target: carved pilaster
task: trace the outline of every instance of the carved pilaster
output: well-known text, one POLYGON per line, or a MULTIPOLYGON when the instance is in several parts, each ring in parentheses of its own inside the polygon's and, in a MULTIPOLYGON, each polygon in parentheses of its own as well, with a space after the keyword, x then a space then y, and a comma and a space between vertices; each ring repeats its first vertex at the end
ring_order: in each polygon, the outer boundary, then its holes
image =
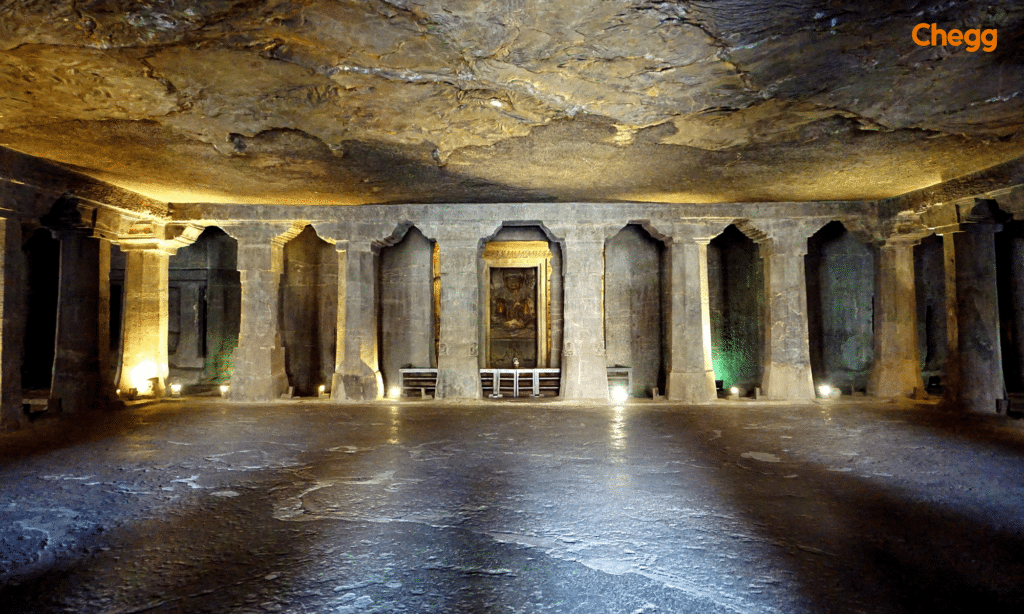
POLYGON ((805 400, 815 398, 810 361, 806 285, 804 257, 807 252, 807 239, 817 228, 815 224, 784 221, 767 229, 767 239, 760 244, 764 266, 766 290, 765 312, 766 332, 764 362, 763 391, 769 399, 805 400))
POLYGON ((980 200, 971 207, 964 207, 963 223, 940 229, 944 240, 947 287, 947 333, 950 343, 945 391, 946 400, 962 410, 985 413, 996 411, 996 400, 1007 398, 1004 379, 999 324, 994 234, 1002 229, 1002 217, 993 201, 980 200))
POLYGON ((241 311, 239 341, 233 359, 234 370, 231 379, 231 400, 236 401, 255 402, 276 400, 287 391, 288 383, 285 370, 284 351, 279 332, 279 287, 283 256, 283 244, 302 230, 281 225, 260 224, 228 227, 224 229, 237 241, 237 261, 241 284, 241 311))
POLYGON ((564 316, 561 396, 567 399, 608 399, 608 386, 605 351, 603 294, 604 288, 604 250, 607 231, 603 229, 584 229, 567 230, 563 246, 564 296, 564 316))
POLYGON ((708 230, 680 227, 669 245, 670 254, 668 334, 669 366, 667 382, 667 395, 669 399, 689 403, 711 402, 716 397, 711 348, 710 312, 707 258, 707 248, 710 238, 708 230))
POLYGON ((336 245, 338 256, 338 271, 337 348, 335 373, 332 379, 332 399, 367 400, 382 398, 383 384, 379 369, 377 295, 378 290, 376 256, 368 242, 338 241, 336 245))
POLYGON ((23 357, 23 346, 26 317, 24 305, 24 275, 25 267, 22 245, 21 225, 17 218, 0 218, 0 432, 18 429, 24 425, 25 417, 22 408, 21 366, 23 357))
POLYGON ((875 301, 874 360, 868 381, 868 393, 873 396, 883 397, 912 396, 916 389, 923 388, 917 338, 917 326, 913 247, 920 241, 918 236, 890 238, 879 250, 875 274, 875 301))
POLYGON ((480 231, 475 228, 466 228, 459 231, 449 231, 438 236, 441 296, 438 367, 437 397, 447 399, 475 399, 481 397, 478 348, 479 318, 479 281, 477 263, 480 231))

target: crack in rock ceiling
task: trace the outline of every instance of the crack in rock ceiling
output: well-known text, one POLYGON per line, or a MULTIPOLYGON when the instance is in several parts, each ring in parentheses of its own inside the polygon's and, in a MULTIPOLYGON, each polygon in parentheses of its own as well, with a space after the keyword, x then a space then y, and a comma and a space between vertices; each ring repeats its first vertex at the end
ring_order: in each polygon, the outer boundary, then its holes
POLYGON ((0 2, 0 145, 58 163, 157 199, 175 202, 312 203, 574 201, 740 202, 873 199, 892 196, 1024 156, 1024 6, 1017 2, 949 2, 894 0, 879 2, 576 0, 167 1, 131 2, 123 0, 15 1, 0 2), (999 42, 993 52, 916 45, 910 32, 917 23, 997 29, 999 42))

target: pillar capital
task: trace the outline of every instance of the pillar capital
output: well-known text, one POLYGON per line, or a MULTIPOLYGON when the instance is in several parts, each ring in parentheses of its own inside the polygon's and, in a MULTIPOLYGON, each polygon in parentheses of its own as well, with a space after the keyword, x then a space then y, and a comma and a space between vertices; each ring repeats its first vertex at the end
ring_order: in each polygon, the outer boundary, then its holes
POLYGON ((465 247, 471 245, 475 248, 483 237, 489 234, 488 229, 482 224, 457 223, 424 222, 416 225, 425 236, 437 242, 442 248, 446 245, 453 246, 457 245, 465 247))
POLYGON ((685 222, 678 222, 673 225, 672 235, 666 243, 675 244, 699 244, 706 245, 723 231, 729 224, 729 222, 720 220, 712 221, 694 220, 685 222))
POLYGON ((604 225, 560 225, 556 224, 551 227, 553 233, 567 243, 599 243, 602 245, 622 228, 622 226, 604 225))
POLYGON ((822 223, 821 220, 780 220, 769 224, 765 229, 765 238, 759 243, 762 258, 769 256, 807 256, 807 240, 827 222, 822 223))
POLYGON ((226 225, 222 226, 223 230, 230 236, 235 239, 239 246, 275 245, 282 246, 300 233, 308 224, 302 221, 292 222, 269 222, 257 221, 226 225))
POLYGON ((1003 228, 1003 224, 1010 220, 1010 216, 999 209, 998 203, 994 200, 985 198, 966 198, 954 202, 942 208, 945 214, 940 224, 932 227, 935 233, 941 235, 960 233, 986 234, 1000 232, 1003 228))
POLYGON ((925 238, 926 234, 900 234, 886 237, 878 247, 881 249, 908 249, 919 244, 925 238))
POLYGON ((369 240, 351 239, 337 240, 334 244, 336 251, 341 252, 365 254, 379 253, 379 246, 369 240))

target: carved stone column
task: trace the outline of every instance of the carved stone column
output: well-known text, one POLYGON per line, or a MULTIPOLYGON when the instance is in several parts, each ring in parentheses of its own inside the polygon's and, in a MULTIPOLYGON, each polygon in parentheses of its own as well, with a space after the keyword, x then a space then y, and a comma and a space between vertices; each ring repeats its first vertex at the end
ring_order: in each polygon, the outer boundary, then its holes
POLYGON ((802 400, 815 398, 810 362, 805 267, 804 257, 807 252, 807 238, 814 231, 802 225, 784 225, 774 229, 769 239, 761 244, 766 290, 766 328, 765 365, 762 385, 764 392, 769 399, 802 400))
POLYGON ((91 236, 91 230, 82 228, 56 229, 52 233, 60 242, 60 256, 55 354, 50 395, 51 407, 59 406, 64 413, 74 413, 95 408, 98 404, 97 393, 99 389, 99 241, 91 236))
POLYGON ((274 401, 287 391, 288 383, 284 360, 284 352, 279 333, 279 284, 282 268, 283 240, 275 236, 275 229, 261 226, 247 227, 226 229, 237 241, 237 265, 240 273, 241 291, 241 307, 239 341, 234 353, 230 395, 233 401, 254 402, 274 401))
POLYGON ((562 367, 561 396, 566 399, 608 399, 608 387, 604 334, 603 290, 605 237, 603 231, 593 230, 566 233, 563 248, 564 296, 564 317, 562 367))
POLYGON ((482 396, 479 369, 479 313, 478 238, 474 232, 468 231, 456 236, 438 236, 441 293, 440 310, 440 338, 438 352, 438 377, 436 393, 438 399, 478 399, 482 396))
POLYGON ((369 400, 382 398, 383 393, 382 377, 379 370, 377 296, 378 289, 376 256, 368 242, 361 244, 348 241, 337 241, 336 246, 338 257, 338 290, 336 366, 332 381, 331 399, 369 400))
POLYGON ((667 395, 670 400, 692 403, 701 403, 715 400, 716 394, 711 349, 710 314, 707 260, 707 247, 710 239, 693 237, 677 233, 669 246, 670 252, 669 291, 670 295, 668 324, 669 370, 667 380, 667 395))
POLYGON ((145 380, 154 376, 157 380, 153 391, 158 397, 163 395, 168 372, 167 343, 168 321, 168 277, 169 251, 152 244, 121 243, 121 249, 126 255, 124 322, 124 332, 121 370, 118 385, 121 389, 133 388, 144 390, 148 384, 145 380))
POLYGON ((22 407, 21 369, 23 356, 23 344, 26 319, 24 304, 24 272, 26 267, 22 251, 22 239, 21 226, 18 219, 0 217, 0 302, 0 432, 19 429, 26 423, 22 407))
POLYGON ((115 384, 117 377, 115 358, 111 351, 110 310, 111 306, 110 285, 111 255, 111 241, 106 238, 97 237, 99 262, 97 303, 98 307, 98 348, 100 396, 112 401, 116 399, 115 390, 115 384))
POLYGON ((960 225, 961 232, 951 234, 953 255, 947 259, 947 265, 953 265, 955 281, 955 297, 956 342, 957 354, 950 362, 947 372, 956 371, 956 377, 947 397, 963 410, 987 413, 996 411, 996 400, 1007 398, 1003 376, 998 307, 994 234, 1002 229, 984 200, 967 217, 967 223, 960 225))
POLYGON ((915 238, 891 238, 880 250, 875 272, 874 361, 869 377, 868 394, 878 397, 912 396, 916 389, 923 388, 920 359, 917 341, 917 323, 913 247, 919 240, 915 238))
POLYGON ((945 376, 943 383, 943 393, 946 403, 955 403, 960 388, 959 347, 957 296, 956 251, 954 236, 959 230, 959 224, 936 230, 943 240, 943 257, 945 284, 946 338, 947 346, 945 376))

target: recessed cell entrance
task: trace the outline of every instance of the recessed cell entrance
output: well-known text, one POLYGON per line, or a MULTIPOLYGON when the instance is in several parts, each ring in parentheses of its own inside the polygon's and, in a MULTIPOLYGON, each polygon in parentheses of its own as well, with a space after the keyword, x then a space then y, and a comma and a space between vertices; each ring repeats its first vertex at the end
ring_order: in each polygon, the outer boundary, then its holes
POLYGON ((545 368, 550 365, 550 311, 551 251, 546 241, 492 241, 485 246, 484 255, 486 287, 486 364, 488 368, 510 369, 516 367, 526 369, 545 368))

